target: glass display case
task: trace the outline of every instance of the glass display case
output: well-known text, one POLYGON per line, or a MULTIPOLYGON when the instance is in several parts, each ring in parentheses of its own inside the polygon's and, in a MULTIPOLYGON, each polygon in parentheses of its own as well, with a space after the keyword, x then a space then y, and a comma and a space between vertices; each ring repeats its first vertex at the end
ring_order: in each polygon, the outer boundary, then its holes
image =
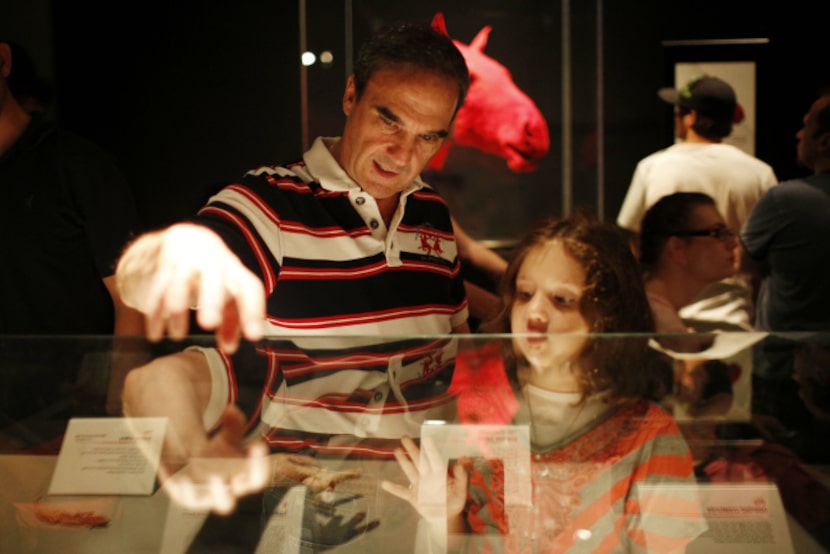
POLYGON ((192 336, 185 341, 148 344, 139 339, 104 337, 0 337, 0 548, 1 552, 393 552, 490 551, 523 552, 632 550, 706 552, 823 552, 830 543, 830 372, 830 336, 720 333, 683 337, 696 341, 692 352, 658 335, 549 335, 533 339, 555 353, 583 346, 604 353, 609 380, 581 403, 578 392, 553 393, 533 387, 515 352, 525 335, 475 335, 372 337, 285 336, 244 344, 232 359, 214 349, 212 337, 192 336), (620 369, 641 353, 644 361, 633 371, 620 369), (205 372, 188 372, 188 361, 198 360, 205 372))

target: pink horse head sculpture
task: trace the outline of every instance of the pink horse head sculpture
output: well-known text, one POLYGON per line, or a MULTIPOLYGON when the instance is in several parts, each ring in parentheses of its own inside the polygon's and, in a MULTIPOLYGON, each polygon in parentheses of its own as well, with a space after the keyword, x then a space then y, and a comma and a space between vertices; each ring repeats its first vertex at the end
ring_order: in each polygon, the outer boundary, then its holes
MULTIPOLYGON (((468 45, 452 40, 465 59, 471 76, 471 84, 465 101, 456 116, 451 136, 430 162, 428 168, 440 170, 443 166, 452 143, 471 147, 505 159, 510 170, 517 173, 536 171, 540 159, 548 153, 550 141, 547 122, 533 101, 517 87, 506 67, 484 53, 491 27, 485 25, 468 45)), ((443 14, 439 11, 433 18, 432 27, 449 37, 443 14)))

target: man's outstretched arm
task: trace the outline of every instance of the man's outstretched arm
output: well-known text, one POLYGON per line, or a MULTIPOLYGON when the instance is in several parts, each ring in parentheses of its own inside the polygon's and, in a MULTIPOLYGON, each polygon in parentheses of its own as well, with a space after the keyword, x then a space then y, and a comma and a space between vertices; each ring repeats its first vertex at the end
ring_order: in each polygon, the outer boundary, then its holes
POLYGON ((207 331, 215 331, 218 346, 229 352, 236 351, 241 336, 254 342, 262 337, 265 314, 265 297, 263 283, 246 268, 218 235, 205 227, 188 223, 180 223, 159 231, 144 234, 128 246, 118 263, 116 270, 116 282, 124 303, 144 314, 148 340, 159 340, 166 334, 175 339, 180 339, 187 335, 191 308, 195 310, 198 324, 207 331))

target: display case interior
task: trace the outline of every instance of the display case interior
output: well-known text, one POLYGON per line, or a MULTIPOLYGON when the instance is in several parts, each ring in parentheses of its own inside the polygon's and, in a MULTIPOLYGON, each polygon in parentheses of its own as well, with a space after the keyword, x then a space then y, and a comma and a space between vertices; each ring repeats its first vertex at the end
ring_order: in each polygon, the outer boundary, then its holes
POLYGON ((0 551, 15 552, 418 552, 451 550, 548 551, 646 548, 650 551, 725 552, 823 552, 830 527, 829 336, 722 333, 696 336, 694 351, 682 352, 660 335, 467 335, 378 337, 275 336, 243 347, 231 358, 217 351, 208 336, 151 345, 140 339, 104 337, 4 337, 0 341, 0 551), (527 370, 527 340, 545 356, 585 348, 604 361, 587 393, 547 391, 527 370), (182 385, 180 359, 207 358, 210 368, 190 390, 182 385), (188 412, 195 390, 199 412, 188 412))

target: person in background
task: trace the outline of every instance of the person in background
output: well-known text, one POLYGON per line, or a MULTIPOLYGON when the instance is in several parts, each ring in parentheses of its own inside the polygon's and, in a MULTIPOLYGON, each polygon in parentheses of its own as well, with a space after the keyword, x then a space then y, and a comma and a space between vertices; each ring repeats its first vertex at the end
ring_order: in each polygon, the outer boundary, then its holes
POLYGON ((484 457, 461 460, 447 473, 427 442, 425 458, 414 440, 405 437, 396 457, 411 486, 384 481, 385 490, 412 503, 432 524, 437 535, 445 527, 451 547, 475 545, 469 551, 484 551, 486 542, 495 551, 627 551, 635 547, 656 551, 676 551, 693 540, 704 528, 690 485, 695 481, 688 448, 671 415, 648 399, 659 376, 648 371, 647 342, 642 337, 592 338, 588 333, 649 333, 654 327, 638 266, 623 235, 616 227, 579 216, 545 221, 529 232, 517 246, 503 281, 503 309, 494 329, 513 333, 512 349, 505 353, 505 368, 520 404, 513 423, 530 425, 531 497, 513 506, 507 502, 504 484, 510 480, 508 463, 484 457), (448 475, 445 521, 438 520, 422 500, 436 495, 418 488, 448 475), (667 505, 683 506, 674 513, 667 505), (682 485, 662 490, 660 485, 682 485))
MULTIPOLYGON (((796 133, 798 162, 813 173, 809 176, 782 182, 762 196, 740 233, 744 255, 742 259, 744 267, 749 268, 762 280, 759 295, 756 326, 759 330, 775 332, 825 332, 830 326, 830 290, 827 286, 830 275, 830 217, 830 93, 825 92, 817 98, 803 118, 803 127, 796 133)), ((813 417, 805 408, 799 397, 797 384, 793 380, 793 360, 797 343, 786 336, 771 336, 756 346, 753 368, 753 412, 774 417, 791 430, 811 424, 813 417)))
POLYGON ((95 145, 45 120, 37 113, 28 113, 19 103, 10 86, 15 72, 15 60, 9 43, 0 41, 0 180, 5 198, 0 219, 0 256, 4 261, 1 268, 0 334, 143 334, 140 314, 124 305, 115 287, 115 262, 137 226, 137 216, 132 193, 111 157, 95 145))
MULTIPOLYGON (((731 132, 738 104, 734 90, 728 83, 716 77, 704 75, 692 79, 679 90, 664 88, 659 91, 660 98, 674 106, 675 136, 682 141, 648 156, 638 163, 617 219, 617 224, 635 234, 640 232, 642 219, 647 209, 662 197, 675 192, 700 192, 711 196, 729 228, 737 231, 741 228, 761 195, 778 181, 768 164, 723 141, 731 132)), ((753 291, 749 276, 740 273, 733 277, 714 283, 701 292, 700 297, 681 310, 681 317, 700 330, 718 329, 751 330, 753 321, 753 291)))
MULTIPOLYGON (((175 339, 186 335, 192 305, 199 325, 216 333, 218 349, 188 350, 158 359, 127 374, 124 392, 124 414, 131 416, 167 416, 170 422, 161 471, 169 476, 193 457, 232 456, 248 461, 210 492, 203 505, 230 512, 240 496, 263 487, 268 477, 260 472, 266 452, 262 429, 246 438, 246 434, 267 409, 268 387, 287 378, 283 366, 269 366, 269 357, 259 356, 263 365, 257 390, 263 389, 262 402, 254 401, 244 413, 235 403, 240 371, 253 372, 251 365, 233 362, 241 337, 256 342, 263 334, 289 336, 313 333, 334 337, 347 335, 365 337, 364 349, 389 341, 387 336, 468 333, 467 305, 450 213, 443 199, 418 176, 443 143, 469 86, 469 74, 463 57, 449 38, 422 24, 400 24, 383 28, 359 50, 341 102, 346 119, 341 138, 318 138, 302 159, 285 165, 257 168, 215 195, 193 220, 143 235, 129 246, 118 263, 117 278, 126 302, 146 315, 148 336, 156 340, 166 332, 175 339)), ((391 364, 413 356, 404 343, 400 352, 387 352, 391 364)))
POLYGON ((797 153, 799 163, 811 171, 813 175, 784 182, 766 193, 753 211, 740 235, 746 262, 755 269, 763 280, 758 306, 756 325, 759 329, 771 331, 824 331, 830 326, 830 293, 826 286, 830 273, 830 256, 825 256, 824 252, 830 252, 826 238, 830 225, 827 215, 830 205, 830 92, 825 92, 813 103, 803 120, 803 127, 797 133, 797 153))
MULTIPOLYGON (((657 333, 664 334, 656 339, 663 348, 678 352, 697 352, 709 347, 712 339, 706 335, 692 334, 696 331, 685 324, 679 316, 680 309, 694 300, 707 286, 734 275, 737 267, 735 252, 737 241, 736 233, 729 229, 711 197, 700 192, 679 192, 662 197, 646 213, 641 224, 639 255, 647 296, 655 321, 657 333)), ((688 414, 695 416, 724 414, 730 409, 733 397, 728 365, 718 360, 673 360, 674 386, 673 403, 680 403, 688 414)))
POLYGON ((737 242, 736 232, 728 227, 711 197, 700 192, 677 192, 661 198, 646 212, 641 225, 638 250, 646 291, 655 320, 657 333, 685 333, 693 331, 680 317, 680 310, 691 302, 708 286, 723 279, 734 275, 737 267, 735 249, 737 242))

